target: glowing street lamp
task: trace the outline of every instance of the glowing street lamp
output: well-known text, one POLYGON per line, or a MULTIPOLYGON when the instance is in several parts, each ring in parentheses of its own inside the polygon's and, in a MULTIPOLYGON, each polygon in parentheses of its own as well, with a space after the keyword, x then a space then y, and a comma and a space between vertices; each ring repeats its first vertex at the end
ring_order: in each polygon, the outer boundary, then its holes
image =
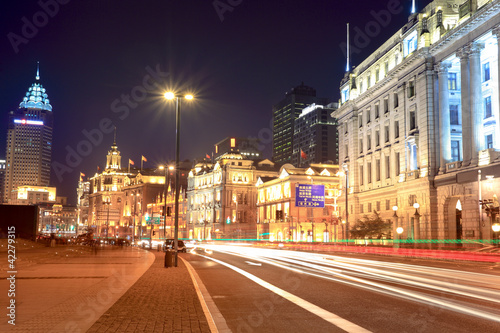
MULTIPOLYGON (((189 94, 185 94, 184 96, 181 96, 172 92, 165 92, 164 97, 168 100, 175 100, 176 104, 176 151, 175 174, 175 202, 174 237, 174 250, 175 254, 174 265, 176 268, 178 265, 178 229, 179 207, 180 178, 179 162, 180 158, 180 154, 179 150, 180 144, 180 120, 181 98, 183 97, 187 100, 192 100, 194 99, 193 95, 189 94)), ((167 254, 165 252, 165 257, 167 254)))
POLYGON ((495 223, 492 225, 492 229, 494 233, 494 236, 497 235, 495 236, 497 237, 493 237, 497 239, 496 247, 500 247, 500 229, 500 223, 495 223))

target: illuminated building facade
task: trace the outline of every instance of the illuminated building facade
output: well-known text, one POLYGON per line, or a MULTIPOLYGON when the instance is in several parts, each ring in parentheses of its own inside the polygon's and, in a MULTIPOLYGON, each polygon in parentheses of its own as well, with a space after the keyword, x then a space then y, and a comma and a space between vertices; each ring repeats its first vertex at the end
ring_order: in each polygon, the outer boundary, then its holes
POLYGON ((316 97, 316 90, 310 87, 306 86, 302 83, 301 85, 294 88, 285 94, 285 98, 273 106, 273 161, 277 163, 292 163, 294 140, 294 129, 295 121, 299 116, 304 108, 309 105, 315 103, 325 105, 329 103, 328 99, 316 97))
POLYGON ((24 185, 39 186, 49 186, 50 180, 50 172, 52 149, 52 142, 53 120, 52 108, 45 89, 42 85, 40 81, 39 71, 37 70, 36 80, 31 86, 20 104, 18 109, 9 113, 6 147, 6 166, 4 190, 4 202, 8 203, 12 203, 11 193, 18 187, 24 185))
POLYGON ((56 203, 56 187, 40 186, 35 186, 25 185, 23 186, 19 186, 12 190, 11 197, 11 204, 22 205, 31 205, 41 203, 56 203))
POLYGON ((361 63, 345 76, 340 86, 341 106, 331 114, 339 121, 340 163, 346 166, 350 191, 348 198, 349 222, 353 223, 364 215, 377 211, 383 218, 404 229, 402 237, 406 239, 492 239, 491 223, 479 204, 479 200, 492 199, 500 188, 499 67, 500 2, 483 0, 453 1, 435 0, 418 13, 410 15, 408 23, 361 63))
POLYGON ((89 223, 89 205, 90 185, 90 181, 85 179, 81 176, 78 183, 77 194, 77 211, 78 215, 77 220, 77 233, 83 233, 88 231, 89 223))
POLYGON ((97 173, 89 179, 90 183, 90 193, 88 197, 89 203, 88 221, 95 235, 99 237, 115 237, 115 233, 123 232, 123 230, 119 230, 121 217, 123 215, 124 195, 123 190, 125 179, 128 175, 128 170, 121 167, 121 156, 115 140, 106 157, 106 166, 101 173, 97 173))
POLYGON ((274 241, 297 241, 320 242, 332 242, 342 239, 343 227, 339 220, 339 210, 337 204, 337 200, 341 193, 338 174, 339 166, 331 164, 313 164, 305 168, 297 168, 290 164, 286 164, 281 167, 278 177, 261 177, 256 184, 258 193, 257 200, 257 229, 258 239, 274 241), (325 204, 323 208, 296 207, 296 187, 300 184, 325 185, 325 204))
POLYGON ((189 238, 200 239, 222 239, 226 238, 235 239, 254 239, 256 235, 256 191, 255 184, 259 177, 276 176, 277 171, 274 163, 266 159, 258 161, 245 158, 240 153, 229 153, 219 157, 218 161, 214 164, 199 163, 188 174, 187 204, 187 220, 190 231, 189 238))
MULTIPOLYGON (((153 239, 159 240, 164 238, 173 240, 174 236, 175 225, 174 221, 175 217, 175 186, 169 186, 165 196, 163 193, 157 196, 154 202, 147 204, 147 213, 150 216, 159 216, 159 224, 153 226, 155 231, 153 235, 153 239), (164 212, 167 211, 166 222, 164 224, 164 212)), ((179 239, 189 239, 190 231, 193 235, 192 227, 190 230, 186 221, 187 203, 186 188, 181 188, 179 196, 179 217, 178 221, 179 239)))
POLYGON ((295 121, 293 147, 292 164, 296 166, 306 166, 312 163, 323 163, 329 161, 334 164, 338 164, 338 136, 336 120, 330 115, 338 107, 338 103, 332 103, 326 106, 320 105, 313 103, 302 110, 301 114, 295 121))
POLYGON ((51 203, 38 204, 39 217, 38 232, 41 234, 49 234, 54 233, 58 236, 75 236, 77 229, 77 222, 78 216, 77 207, 65 205, 58 203, 53 204, 51 203))
POLYGON ((221 156, 228 153, 240 153, 244 157, 248 159, 262 159, 262 152, 260 148, 260 140, 257 138, 228 137, 215 144, 214 148, 215 150, 214 159, 217 160, 221 156))

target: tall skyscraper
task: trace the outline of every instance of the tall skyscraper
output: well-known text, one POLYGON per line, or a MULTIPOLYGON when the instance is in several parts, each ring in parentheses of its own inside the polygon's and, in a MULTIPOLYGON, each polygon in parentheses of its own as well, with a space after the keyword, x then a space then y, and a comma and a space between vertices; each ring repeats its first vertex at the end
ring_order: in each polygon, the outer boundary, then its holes
POLYGON ((325 106, 316 104, 312 104, 304 109, 295 121, 294 128, 294 137, 292 163, 294 166, 301 167, 314 163, 325 163, 329 161, 334 164, 338 164, 338 141, 337 124, 336 119, 331 116, 332 112, 337 109, 339 103, 331 103, 325 106))
POLYGON ((18 186, 28 185, 39 186, 48 186, 50 182, 50 172, 52 148, 53 115, 51 106, 45 89, 40 82, 39 69, 37 65, 37 70, 35 82, 31 85, 20 104, 18 109, 9 113, 8 127, 6 145, 6 166, 4 196, 4 202, 11 202, 10 196, 12 191, 17 189, 18 186))
POLYGON ((299 116, 304 108, 311 104, 316 103, 322 105, 328 104, 328 98, 316 98, 316 90, 310 87, 306 86, 303 83, 299 86, 293 88, 285 94, 285 98, 273 107, 273 161, 279 163, 292 163, 294 128, 294 122, 299 116))

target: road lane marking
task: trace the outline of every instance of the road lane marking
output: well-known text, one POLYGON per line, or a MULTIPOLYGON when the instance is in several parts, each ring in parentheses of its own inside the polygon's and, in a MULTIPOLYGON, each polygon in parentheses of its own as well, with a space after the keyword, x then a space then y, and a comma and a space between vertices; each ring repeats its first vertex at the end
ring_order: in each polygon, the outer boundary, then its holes
POLYGON ((226 322, 206 288, 196 272, 189 262, 181 257, 179 257, 185 264, 191 277, 199 299, 204 313, 207 319, 209 327, 211 332, 216 333, 232 333, 228 326, 226 322))
POLYGON ((246 261, 244 262, 250 265, 258 266, 262 266, 262 263, 256 263, 248 261, 246 261))
POLYGON ((214 258, 198 254, 200 256, 218 263, 231 269, 237 272, 263 287, 286 299, 300 307, 314 314, 347 332, 358 333, 370 333, 372 332, 347 320, 318 306, 273 285, 237 267, 214 258))

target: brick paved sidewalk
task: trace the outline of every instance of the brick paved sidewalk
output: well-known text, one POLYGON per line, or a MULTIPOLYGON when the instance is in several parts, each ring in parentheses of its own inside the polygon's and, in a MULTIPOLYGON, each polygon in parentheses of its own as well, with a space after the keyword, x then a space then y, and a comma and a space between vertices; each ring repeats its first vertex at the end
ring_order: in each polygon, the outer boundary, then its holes
MULTIPOLYGON (((164 268, 164 252, 153 252, 156 257, 155 262, 144 274, 112 307, 101 316, 87 332, 91 333, 116 332, 210 332, 209 326, 187 268, 183 261, 179 259, 177 268, 164 268)), ((186 254, 178 254, 181 256, 186 254)))

